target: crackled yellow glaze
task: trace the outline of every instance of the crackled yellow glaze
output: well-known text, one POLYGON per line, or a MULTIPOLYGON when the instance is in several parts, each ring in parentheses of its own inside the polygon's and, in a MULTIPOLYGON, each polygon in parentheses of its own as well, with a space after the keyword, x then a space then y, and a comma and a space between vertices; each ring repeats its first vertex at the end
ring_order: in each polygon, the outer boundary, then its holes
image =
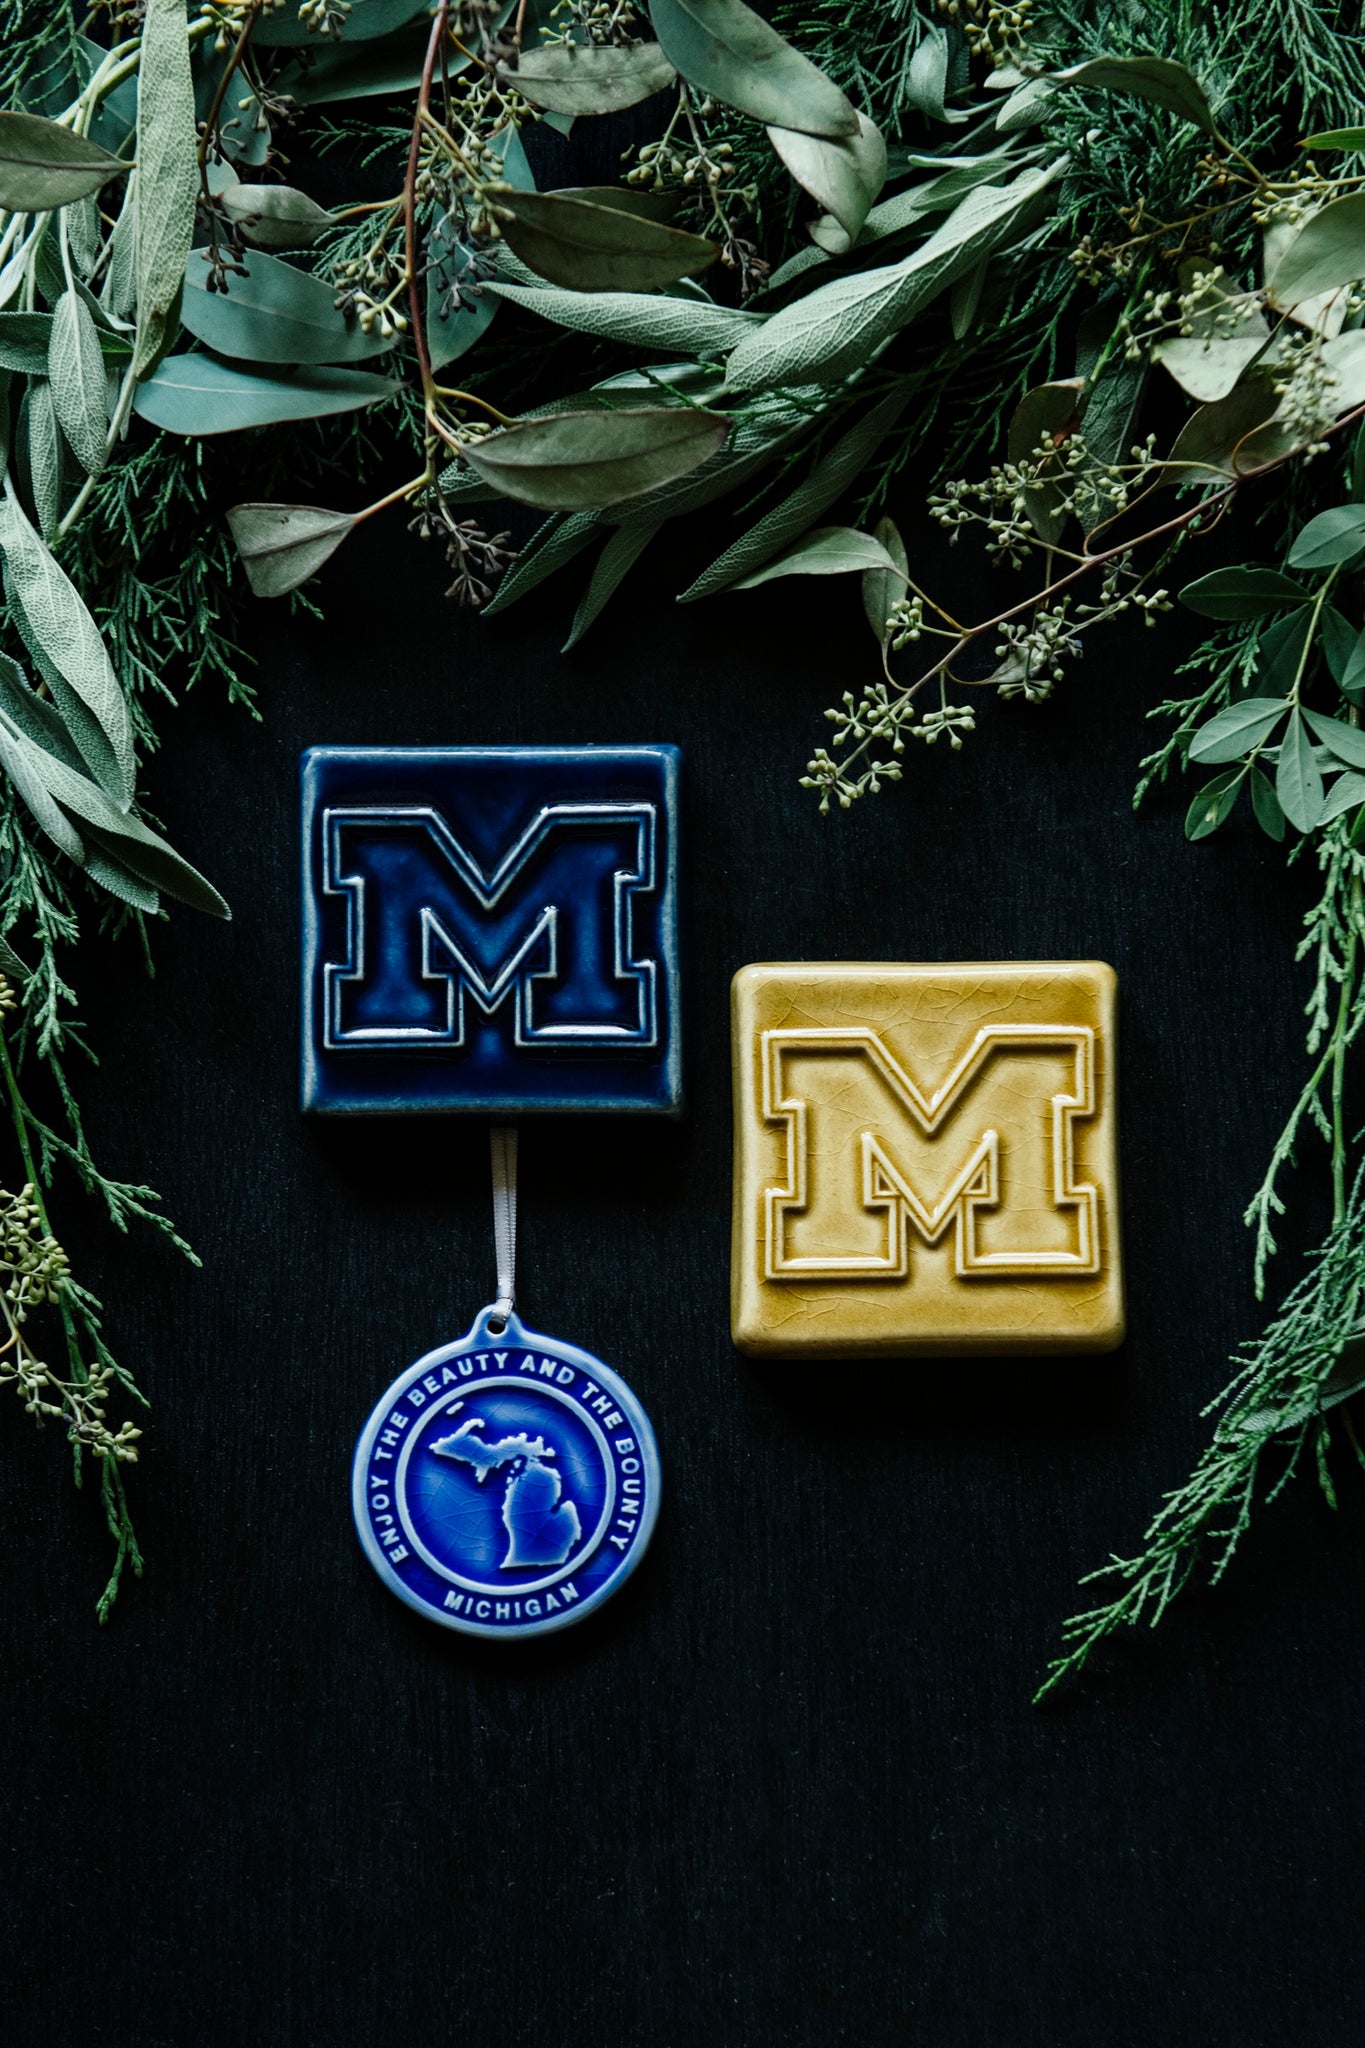
POLYGON ((735 1129, 732 1318, 735 1345, 753 1355, 985 1354, 1104 1351, 1121 1342, 1124 1325, 1114 1113, 1114 972, 1102 962, 948 963, 771 963, 746 966, 732 983, 735 1129))

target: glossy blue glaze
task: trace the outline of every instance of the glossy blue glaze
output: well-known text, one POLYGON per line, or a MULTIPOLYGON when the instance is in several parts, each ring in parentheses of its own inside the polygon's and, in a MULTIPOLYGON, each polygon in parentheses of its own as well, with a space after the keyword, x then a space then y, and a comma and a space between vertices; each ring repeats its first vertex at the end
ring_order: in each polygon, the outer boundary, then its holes
POLYGON ((680 1106, 677 928, 677 750, 668 745, 624 748, 311 749, 303 756, 303 1107, 326 1113, 676 1112, 680 1106))
POLYGON ((352 1509, 363 1549, 388 1588, 418 1612, 450 1628, 485 1636, 526 1636, 564 1628, 596 1609, 624 1583, 648 1547, 658 1511, 661 1479, 655 1438, 642 1406, 617 1374, 580 1348, 528 1331, 513 1313, 503 1321, 488 1307, 464 1337, 421 1358, 396 1380, 374 1409, 357 1444, 352 1473, 352 1509))

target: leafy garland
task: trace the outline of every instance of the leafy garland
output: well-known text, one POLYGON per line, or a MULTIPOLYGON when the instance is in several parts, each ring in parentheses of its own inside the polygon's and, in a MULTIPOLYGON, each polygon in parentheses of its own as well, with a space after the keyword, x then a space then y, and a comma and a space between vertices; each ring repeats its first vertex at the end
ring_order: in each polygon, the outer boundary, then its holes
POLYGON ((137 1552, 122 1481, 138 1432, 106 1411, 137 1386, 103 1344, 100 1306, 74 1279, 49 1222, 55 1169, 64 1160, 118 1222, 166 1223, 150 1190, 106 1178, 86 1146, 70 1065, 83 1048, 65 965, 83 913, 142 930, 168 895, 222 915, 227 906, 140 814, 135 757, 154 744, 166 670, 251 701, 235 639, 232 546, 257 596, 295 594, 362 521, 397 508, 447 549, 455 600, 495 613, 595 549, 566 644, 576 643, 668 522, 727 501, 738 537, 679 594, 683 602, 792 575, 858 574, 870 629, 868 680, 834 707, 802 780, 824 810, 846 808, 899 778, 915 745, 964 745, 991 699, 1042 701, 1106 624, 1170 610, 1180 555, 1245 500, 1274 559, 1194 576, 1179 601, 1211 624, 1138 788, 1190 767, 1204 771, 1185 829, 1206 838, 1246 795, 1260 828, 1321 871, 1300 954, 1312 960, 1307 1076, 1249 1213, 1262 1292, 1289 1165, 1310 1128, 1326 1140, 1335 1210, 1327 1240, 1216 1400, 1211 1444, 1129 1557, 1104 1566, 1113 1596, 1069 1621, 1045 1693, 1123 1624, 1157 1620, 1202 1559, 1224 1572, 1256 1503, 1309 1458, 1330 1501, 1329 1428, 1364 1384, 1365 1183, 1345 1117, 1347 1056, 1365 1020, 1365 632, 1351 579, 1365 543, 1365 203, 1365 60, 1338 0, 1069 0, 1040 15, 1029 0, 778 0, 771 22, 732 0, 98 0, 81 19, 66 0, 20 0, 0 78, 0 418, 5 440, 0 756, 0 1066, 25 1184, 0 1198, 0 1376, 96 1461, 116 1554, 100 1617, 137 1552), (1003 572, 988 615, 963 621, 917 580, 886 501, 923 447, 940 456, 928 510, 1003 572), (257 499, 206 526, 229 435, 293 422, 287 442, 251 432, 252 474, 356 478, 397 441, 413 448, 410 480, 355 510, 257 499), (538 128, 622 114, 640 135, 615 186, 537 190, 538 128), (283 139, 325 197, 336 150, 365 197, 337 207, 284 180, 283 139), (548 514, 517 552, 497 518, 525 505, 548 514), (46 1364, 26 1328, 30 1308, 48 1312, 61 1367, 46 1364), (577 387, 545 401, 567 362, 577 387))

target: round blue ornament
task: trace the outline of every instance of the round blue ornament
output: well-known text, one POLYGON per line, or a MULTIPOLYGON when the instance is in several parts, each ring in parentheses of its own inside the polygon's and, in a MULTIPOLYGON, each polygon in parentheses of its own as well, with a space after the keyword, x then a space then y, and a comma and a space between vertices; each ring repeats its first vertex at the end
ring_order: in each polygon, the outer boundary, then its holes
POLYGON ((360 1435, 353 1466, 352 1508, 363 1548, 380 1577, 408 1606, 444 1626, 485 1637, 525 1637, 567 1627, 601 1606, 629 1577, 648 1545, 658 1513, 661 1474, 654 1434, 642 1406, 618 1375, 584 1350, 530 1331, 501 1302, 483 1310, 465 1336, 420 1358, 386 1391, 360 1435))

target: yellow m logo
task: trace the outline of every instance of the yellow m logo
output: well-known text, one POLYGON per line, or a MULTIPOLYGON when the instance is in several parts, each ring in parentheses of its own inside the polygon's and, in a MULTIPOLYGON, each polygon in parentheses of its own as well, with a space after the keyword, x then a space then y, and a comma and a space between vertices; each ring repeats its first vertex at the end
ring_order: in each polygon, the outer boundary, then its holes
POLYGON ((1003 1024, 980 1028, 947 1074, 928 1093, 872 1029, 811 1028, 763 1032, 764 1117, 786 1127, 786 1179, 765 1191, 766 1277, 771 1280, 910 1275, 910 1232, 932 1247, 952 1231, 956 1277, 1082 1275, 1099 1272, 1098 1193, 1076 1174, 1073 1122, 1094 1112, 1094 1031, 1086 1026, 1003 1024), (1002 1183, 1002 1128, 1007 1154, 1002 1183))
POLYGON ((756 1355, 839 1356, 1108 1350, 1121 1339, 1124 1319, 1118 1224, 1115 1131, 1115 975, 1102 961, 936 963, 792 962, 746 966, 734 981, 735 1190, 733 1215, 732 1328, 738 1348, 756 1355))

